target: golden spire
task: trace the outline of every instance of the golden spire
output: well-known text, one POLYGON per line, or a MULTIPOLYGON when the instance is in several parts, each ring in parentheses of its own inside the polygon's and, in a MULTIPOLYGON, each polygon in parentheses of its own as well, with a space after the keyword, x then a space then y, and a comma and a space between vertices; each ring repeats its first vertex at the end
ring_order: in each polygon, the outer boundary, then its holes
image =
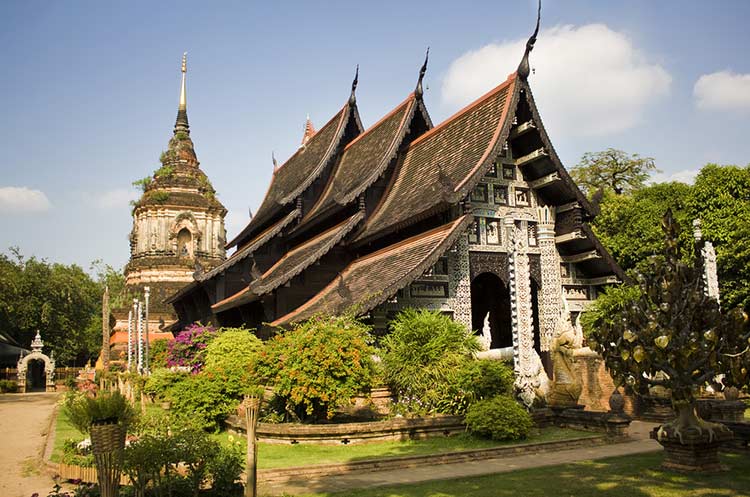
POLYGON ((182 74, 181 87, 177 118, 175 126, 175 132, 184 132, 189 134, 189 127, 187 115, 186 90, 187 52, 184 52, 182 59, 181 70, 182 74))
POLYGON ((182 63, 181 67, 182 77, 181 90, 179 104, 179 110, 186 110, 186 81, 187 59, 187 52, 184 52, 182 59, 182 63))

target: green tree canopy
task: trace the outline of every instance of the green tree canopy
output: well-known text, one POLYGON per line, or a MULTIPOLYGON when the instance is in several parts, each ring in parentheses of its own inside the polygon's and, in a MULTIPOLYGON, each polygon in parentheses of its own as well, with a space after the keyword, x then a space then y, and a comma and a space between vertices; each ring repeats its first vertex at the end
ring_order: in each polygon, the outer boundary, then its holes
MULTIPOLYGON (((605 192, 600 205, 600 213, 594 220, 593 227, 597 236, 623 269, 628 270, 637 268, 645 262, 648 257, 661 253, 663 249, 663 235, 659 220, 670 207, 678 221, 682 226, 689 226, 691 221, 687 212, 687 204, 690 197, 691 187, 680 182, 656 184, 643 188, 630 195, 618 195, 610 191, 605 192)), ((693 252, 693 240, 690 232, 686 230, 680 236, 681 254, 691 256, 693 252)))
POLYGON ((713 242, 717 253, 717 262, 722 304, 728 307, 743 306, 746 310, 750 310, 750 165, 743 167, 708 164, 699 172, 686 207, 691 218, 700 218, 702 222, 701 227, 704 238, 713 242))
POLYGON ((579 163, 571 169, 571 175, 578 185, 587 195, 591 195, 601 188, 605 191, 610 191, 616 194, 624 194, 631 193, 643 187, 652 173, 657 171, 653 158, 647 157, 642 157, 638 154, 628 155, 625 151, 609 148, 603 151, 585 153, 579 163))
POLYGON ((11 249, 12 256, 0 253, 0 328, 27 349, 38 329, 42 333, 46 353, 53 349, 59 364, 81 363, 100 348, 101 327, 93 334, 89 328, 96 315, 100 314, 101 288, 83 269, 76 265, 67 265, 52 263, 32 257, 27 259, 16 249, 11 249))

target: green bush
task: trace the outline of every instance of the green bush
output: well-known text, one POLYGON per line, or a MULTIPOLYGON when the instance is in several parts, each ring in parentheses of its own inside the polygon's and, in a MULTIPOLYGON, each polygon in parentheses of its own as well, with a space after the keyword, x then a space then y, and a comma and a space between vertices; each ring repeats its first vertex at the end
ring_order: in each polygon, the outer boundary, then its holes
POLYGON ((534 424, 528 412, 513 399, 507 396, 497 396, 492 398, 478 401, 469 407, 465 417, 465 421, 470 432, 477 435, 490 438, 494 440, 517 440, 526 438, 534 424))
POLYGON ((172 340, 166 339, 159 339, 151 342, 149 349, 149 364, 151 369, 163 368, 167 368, 167 359, 169 347, 169 342, 172 340))
POLYGON ((351 315, 338 316, 316 316, 267 342, 265 349, 260 355, 258 367, 261 376, 274 386, 276 394, 286 404, 286 413, 298 419, 315 421, 332 418, 336 408, 349 403, 354 396, 370 390, 374 373, 370 329, 351 315))
POLYGON ((173 415, 160 415, 146 418, 139 426, 137 438, 125 449, 123 470, 130 478, 136 491, 136 495, 144 495, 144 491, 150 487, 156 495, 201 495, 207 492, 202 490, 211 482, 210 495, 223 496, 237 495, 241 493, 242 486, 235 484, 243 468, 243 452, 241 447, 234 446, 223 448, 207 434, 187 418, 173 415))
POLYGON ((215 380, 221 381, 223 390, 227 395, 239 399, 253 390, 259 385, 259 380, 256 366, 259 354, 263 347, 263 342, 254 335, 250 330, 239 328, 222 328, 214 339, 207 346, 205 350, 205 361, 203 373, 215 380))
POLYGON ((162 400, 168 400, 170 389, 175 385, 187 377, 189 373, 177 371, 172 371, 166 368, 154 369, 149 376, 144 387, 144 392, 149 395, 162 400))
POLYGON ((109 393, 101 393, 95 397, 90 397, 84 394, 70 392, 66 397, 64 407, 71 424, 82 433, 89 433, 91 426, 95 424, 117 423, 127 427, 135 420, 136 414, 129 402, 119 392, 109 393))
POLYGON ((463 326, 440 312, 421 309, 405 309, 390 323, 391 333, 382 339, 381 355, 384 379, 398 399, 396 410, 404 413, 423 414, 438 412, 461 412, 467 404, 458 389, 459 373, 479 347, 477 339, 463 326))
POLYGON ((14 393, 17 391, 18 387, 16 382, 11 380, 0 380, 0 393, 14 393))
POLYGON ((502 361, 466 359, 457 371, 454 386, 456 400, 453 414, 463 414, 468 406, 477 401, 491 398, 500 395, 511 396, 514 391, 514 374, 512 368, 502 361))
POLYGON ((227 394, 220 379, 212 377, 204 373, 186 374, 167 388, 164 398, 172 402, 172 409, 188 413, 206 429, 215 431, 219 429, 222 421, 235 410, 240 400, 227 394))

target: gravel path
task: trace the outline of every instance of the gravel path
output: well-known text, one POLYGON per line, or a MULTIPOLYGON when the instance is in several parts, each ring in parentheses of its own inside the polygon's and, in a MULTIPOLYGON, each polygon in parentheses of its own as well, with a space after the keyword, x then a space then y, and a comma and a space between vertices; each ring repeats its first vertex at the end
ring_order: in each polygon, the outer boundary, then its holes
POLYGON ((50 427, 52 414, 60 394, 54 393, 30 393, 26 394, 0 394, 0 469, 0 497, 29 497, 37 491, 42 497, 48 494, 54 483, 43 462, 43 454, 47 431, 50 427))

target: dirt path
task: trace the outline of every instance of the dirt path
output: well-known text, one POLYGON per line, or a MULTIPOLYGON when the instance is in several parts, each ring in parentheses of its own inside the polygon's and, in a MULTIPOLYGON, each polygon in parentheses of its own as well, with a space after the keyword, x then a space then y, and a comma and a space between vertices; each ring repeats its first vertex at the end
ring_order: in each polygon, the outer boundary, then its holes
POLYGON ((27 394, 0 394, 0 469, 0 495, 4 497, 29 497, 36 492, 43 496, 47 495, 52 487, 53 482, 44 465, 42 456, 47 432, 55 404, 59 397, 56 393, 31 393, 27 394))

